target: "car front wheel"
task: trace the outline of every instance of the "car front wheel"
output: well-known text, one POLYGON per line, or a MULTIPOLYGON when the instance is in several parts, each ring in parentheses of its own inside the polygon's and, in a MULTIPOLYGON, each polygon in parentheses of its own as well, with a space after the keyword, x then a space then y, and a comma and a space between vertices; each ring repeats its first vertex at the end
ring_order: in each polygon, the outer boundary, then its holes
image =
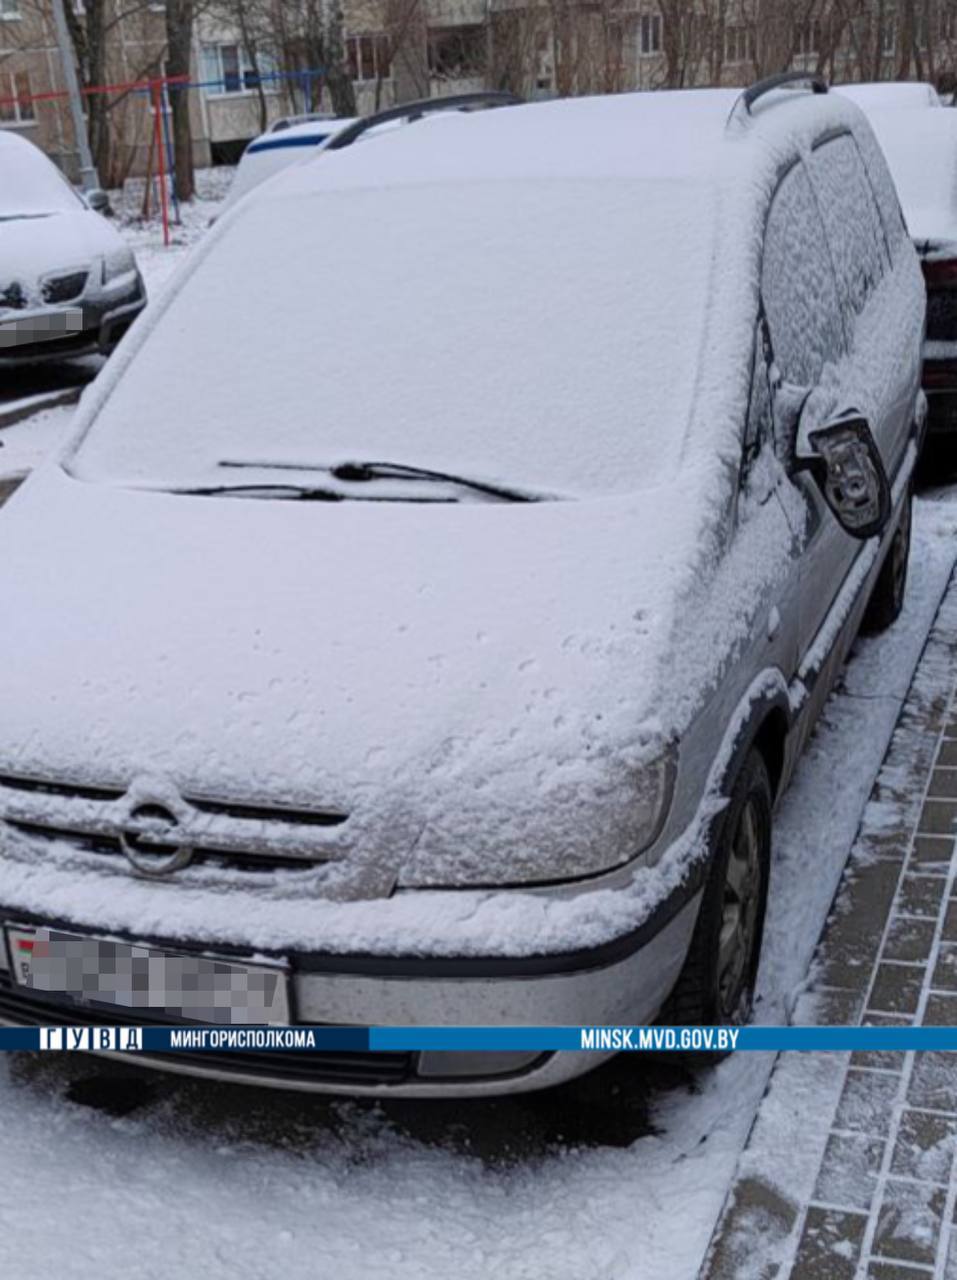
POLYGON ((912 499, 909 493, 906 498, 900 521, 875 584, 863 621, 862 630, 874 634, 884 631, 894 623, 902 610, 906 587, 911 538, 912 510, 912 499))
POLYGON ((662 1020, 673 1025, 737 1025, 747 1021, 751 1013, 766 910, 770 861, 772 793, 767 769, 760 752, 750 750, 730 789, 729 802, 718 821, 708 876, 699 913, 685 965, 674 990, 662 1013, 662 1020))

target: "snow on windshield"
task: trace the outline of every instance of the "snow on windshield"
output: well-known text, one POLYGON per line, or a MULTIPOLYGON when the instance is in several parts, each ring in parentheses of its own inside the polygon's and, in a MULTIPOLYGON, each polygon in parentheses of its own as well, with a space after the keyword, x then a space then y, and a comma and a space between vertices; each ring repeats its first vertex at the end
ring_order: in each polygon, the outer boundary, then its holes
POLYGON ((86 478, 150 484, 236 478, 215 470, 221 460, 261 460, 318 465, 351 459, 403 462, 557 492, 615 492, 640 487, 673 472, 688 423, 706 305, 713 235, 706 191, 681 181, 553 181, 430 185, 265 198, 240 211, 159 320, 100 411, 73 465, 86 478))
POLYGON ((82 203, 59 171, 38 149, 18 138, 3 141, 0 147, 0 219, 21 216, 33 216, 61 212, 76 212, 82 207, 82 203))

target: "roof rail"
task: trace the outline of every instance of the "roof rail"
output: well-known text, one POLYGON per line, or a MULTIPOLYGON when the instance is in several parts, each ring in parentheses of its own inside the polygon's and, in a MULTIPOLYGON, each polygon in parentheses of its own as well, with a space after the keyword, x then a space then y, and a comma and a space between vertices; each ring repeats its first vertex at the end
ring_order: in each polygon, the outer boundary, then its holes
POLYGON ((781 88, 795 88, 802 87, 816 95, 829 93, 828 83, 821 77, 810 72, 796 71, 786 71, 769 76, 757 82, 744 90, 736 101, 729 116, 729 120, 735 116, 742 106, 747 115, 751 116, 753 106, 765 95, 781 88))
POLYGON ((341 149, 350 145, 369 130, 387 122, 403 119, 412 122, 430 114, 448 111, 463 111, 524 104, 522 98, 509 92, 499 91, 480 91, 443 97, 418 100, 392 107, 362 118, 333 136, 326 144, 324 150, 329 151, 341 149))

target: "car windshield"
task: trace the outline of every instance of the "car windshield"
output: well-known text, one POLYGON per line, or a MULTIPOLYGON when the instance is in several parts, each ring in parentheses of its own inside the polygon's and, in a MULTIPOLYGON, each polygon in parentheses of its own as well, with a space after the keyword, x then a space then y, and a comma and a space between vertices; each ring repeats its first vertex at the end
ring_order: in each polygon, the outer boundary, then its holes
POLYGON ((679 180, 525 181, 280 194, 251 202, 195 268, 96 416, 69 467, 84 479, 167 488, 222 483, 221 460, 257 460, 313 470, 350 460, 382 460, 550 494, 613 493, 650 485, 674 471, 689 418, 713 253, 713 201, 679 180))
POLYGON ((63 212, 76 212, 83 207, 82 202, 55 166, 40 152, 31 146, 5 148, 0 153, 0 221, 41 216, 63 212))

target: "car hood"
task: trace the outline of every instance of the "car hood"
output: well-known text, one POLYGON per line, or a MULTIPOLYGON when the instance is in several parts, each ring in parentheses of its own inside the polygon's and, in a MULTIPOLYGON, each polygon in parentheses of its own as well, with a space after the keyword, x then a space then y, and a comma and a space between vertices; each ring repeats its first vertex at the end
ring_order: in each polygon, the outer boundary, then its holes
POLYGON ((102 216, 90 210, 75 211, 18 219, 0 220, 0 291, 14 282, 20 283, 29 297, 35 295, 39 279, 50 272, 86 266, 95 258, 123 246, 123 241, 102 216))
POLYGON ((694 519, 665 489, 612 500, 526 504, 324 503, 173 495, 80 482, 49 465, 26 482, 0 513, 0 580, 5 622, 0 634, 0 773, 126 788, 156 778, 185 794, 328 809, 349 814, 349 836, 384 824, 406 858, 433 816, 459 814, 464 832, 456 856, 476 861, 475 829, 497 833, 507 813, 515 845, 548 862, 533 815, 548 808, 553 864, 590 808, 612 811, 618 789, 624 803, 636 769, 660 749, 669 729, 659 718, 676 597, 693 573, 694 519))

